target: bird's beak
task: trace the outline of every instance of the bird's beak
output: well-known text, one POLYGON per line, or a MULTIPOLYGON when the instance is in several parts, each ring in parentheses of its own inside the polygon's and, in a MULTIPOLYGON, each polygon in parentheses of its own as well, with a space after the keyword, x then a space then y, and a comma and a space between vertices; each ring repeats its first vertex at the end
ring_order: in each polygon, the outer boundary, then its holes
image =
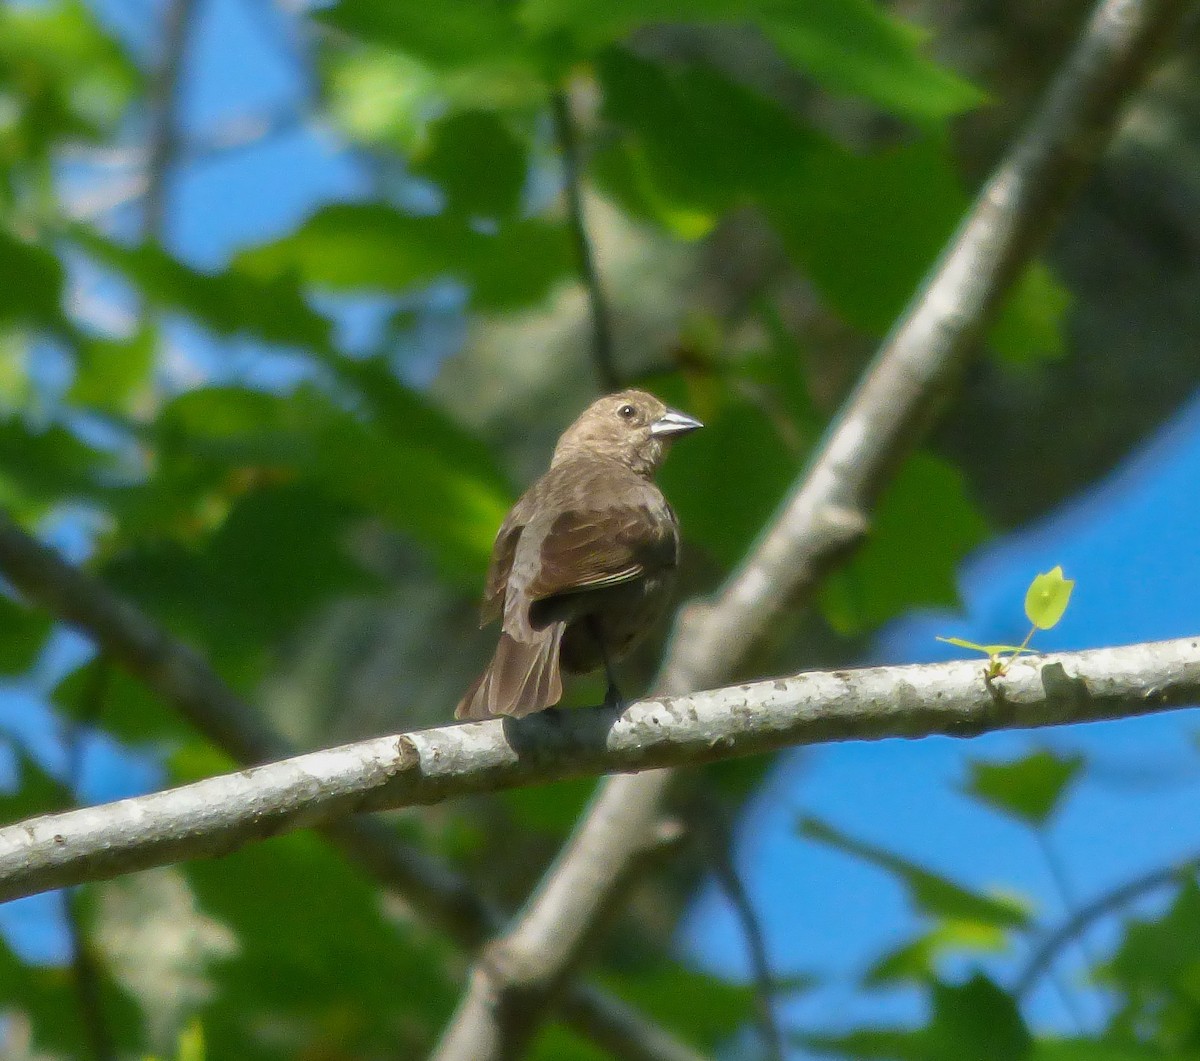
POLYGON ((653 437, 669 437, 687 433, 703 427, 702 421, 676 410, 669 410, 651 425, 650 432, 653 437))

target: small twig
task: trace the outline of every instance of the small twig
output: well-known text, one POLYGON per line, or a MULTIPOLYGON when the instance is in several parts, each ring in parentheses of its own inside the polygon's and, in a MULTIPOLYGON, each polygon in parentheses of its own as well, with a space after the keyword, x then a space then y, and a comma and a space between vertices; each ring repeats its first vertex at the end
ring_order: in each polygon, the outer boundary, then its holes
POLYGON ((161 55, 148 92, 151 111, 143 224, 143 235, 150 239, 160 239, 165 223, 169 177, 180 144, 175 121, 190 25, 198 0, 170 0, 164 16, 161 55))
MULTIPOLYGON (((1036 829, 1037 841, 1062 904, 1068 916, 1073 915, 1079 907, 1068 874, 1044 827, 1036 829)), ((1064 1001, 1080 1027, 1081 1033, 1087 1031, 1087 1021, 1082 1012, 1077 998, 1066 984, 1060 984, 1060 990, 1064 995, 1064 1001)), ((1075 940, 1088 966, 1093 969, 1097 963, 1087 943, 1086 936, 1081 933, 1075 940)))
POLYGON ((600 278, 587 228, 582 193, 582 164, 578 141, 566 91, 560 88, 551 93, 551 104, 556 137, 562 161, 564 189, 567 205, 568 223, 575 248, 580 277, 587 293, 592 330, 592 352, 594 364, 600 385, 606 391, 619 390, 622 384, 615 362, 609 309, 600 278))
MULTIPOLYGON (((105 1012, 100 983, 101 978, 95 955, 88 941, 79 907, 79 887, 70 887, 60 891, 61 913, 67 928, 71 959, 72 980, 82 1023, 93 1061, 115 1061, 115 1051, 105 1012)), ((96 723, 102 712, 108 685, 109 665, 100 658, 89 673, 79 715, 65 723, 63 740, 67 757, 65 805, 76 806, 85 762, 87 730, 96 723)))
POLYGON ((1024 1000, 1053 965, 1059 953, 1069 945, 1095 922, 1159 889, 1178 883, 1200 871, 1200 853, 1172 865, 1151 871, 1120 886, 1081 907, 1059 927, 1046 935, 1015 981, 1012 994, 1019 1000, 1024 1000))
POLYGON ((776 985, 767 950, 765 934, 762 925, 734 861, 734 833, 727 808, 716 794, 711 793, 698 801, 697 812, 692 815, 693 828, 704 845, 713 874, 740 926, 746 944, 754 985, 755 1004, 760 1033, 767 1056, 771 1061, 785 1061, 786 1051, 774 1004, 776 985))

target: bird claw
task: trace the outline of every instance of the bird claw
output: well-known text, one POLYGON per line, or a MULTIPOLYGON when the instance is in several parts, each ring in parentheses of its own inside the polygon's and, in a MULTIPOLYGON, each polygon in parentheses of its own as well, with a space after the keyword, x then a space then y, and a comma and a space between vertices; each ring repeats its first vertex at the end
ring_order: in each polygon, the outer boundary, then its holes
POLYGON ((603 706, 607 708, 623 711, 627 704, 616 684, 610 680, 605 695, 603 706))

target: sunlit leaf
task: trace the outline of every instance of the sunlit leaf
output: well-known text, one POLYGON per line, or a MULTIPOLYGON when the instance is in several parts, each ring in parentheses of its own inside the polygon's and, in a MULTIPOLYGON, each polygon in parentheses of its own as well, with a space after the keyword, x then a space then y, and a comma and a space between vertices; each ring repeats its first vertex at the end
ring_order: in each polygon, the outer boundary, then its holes
POLYGON ((1062 567, 1057 565, 1051 571, 1037 575, 1029 586, 1025 599, 1025 612, 1030 622, 1040 629, 1050 629, 1060 621, 1068 605, 1075 582, 1064 577, 1062 567))

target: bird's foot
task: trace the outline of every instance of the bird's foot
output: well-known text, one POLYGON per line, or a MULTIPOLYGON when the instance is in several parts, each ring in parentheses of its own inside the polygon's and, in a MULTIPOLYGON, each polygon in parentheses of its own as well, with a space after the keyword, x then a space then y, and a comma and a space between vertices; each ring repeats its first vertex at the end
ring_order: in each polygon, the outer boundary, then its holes
POLYGON ((607 687, 603 706, 607 708, 611 708, 623 711, 627 705, 627 702, 621 693, 615 682, 610 680, 607 687))

